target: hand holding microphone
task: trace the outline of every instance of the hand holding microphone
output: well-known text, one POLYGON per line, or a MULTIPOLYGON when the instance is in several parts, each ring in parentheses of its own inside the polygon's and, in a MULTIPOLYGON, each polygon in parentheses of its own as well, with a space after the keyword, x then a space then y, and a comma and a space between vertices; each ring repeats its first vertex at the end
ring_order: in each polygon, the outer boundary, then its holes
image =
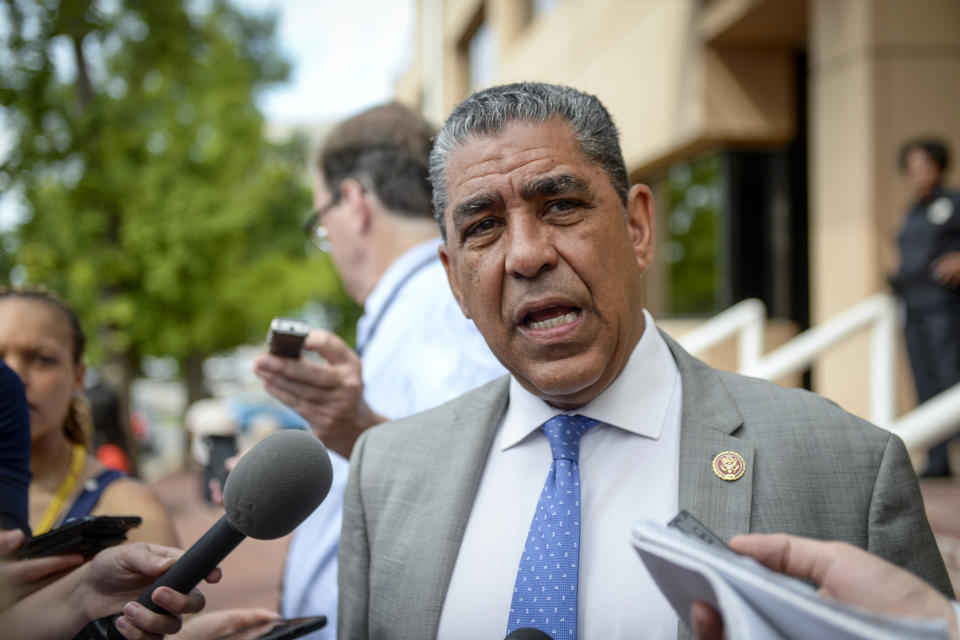
MULTIPOLYGON (((225 515, 213 526, 137 599, 138 603, 157 613, 168 613, 152 599, 155 589, 165 586, 186 595, 206 576, 247 536, 258 539, 275 539, 290 533, 319 505, 328 493, 332 480, 332 467, 324 445, 313 435, 304 431, 284 430, 268 436, 243 457, 228 477, 224 489, 225 515)), ((122 638, 114 625, 115 615, 90 622, 74 640, 87 639, 122 638)))

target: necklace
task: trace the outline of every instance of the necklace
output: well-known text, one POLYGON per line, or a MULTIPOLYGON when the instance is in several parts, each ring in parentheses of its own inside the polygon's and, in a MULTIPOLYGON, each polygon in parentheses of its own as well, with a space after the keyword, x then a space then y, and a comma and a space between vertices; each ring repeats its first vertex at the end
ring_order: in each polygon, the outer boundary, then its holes
POLYGON ((62 509, 66 500, 73 491, 84 466, 86 455, 86 448, 79 444, 73 444, 71 464, 67 474, 64 478, 39 523, 33 532, 34 536, 47 532, 51 529, 62 509))

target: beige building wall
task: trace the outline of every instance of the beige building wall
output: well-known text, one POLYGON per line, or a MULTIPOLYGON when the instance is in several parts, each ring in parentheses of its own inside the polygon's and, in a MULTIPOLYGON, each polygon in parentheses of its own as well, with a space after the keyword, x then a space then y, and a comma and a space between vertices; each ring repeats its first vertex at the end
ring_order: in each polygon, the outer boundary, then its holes
MULTIPOLYGON (((894 165, 898 148, 906 138, 933 134, 947 138, 955 151, 960 151, 960 3, 953 0, 815 0, 810 7, 809 63, 810 117, 810 153, 811 321, 820 322, 873 293, 885 289, 885 275, 895 268, 898 260, 894 238, 910 196, 894 165)), ((859 414, 866 411, 866 341, 864 337, 824 358, 816 370, 815 388, 859 414)), ((905 375, 901 402, 905 407, 914 401, 909 375, 905 375)))
MULTIPOLYGON (((811 321, 820 322, 885 287, 885 275, 897 262, 892 239, 908 197, 894 166, 895 151, 905 137, 922 133, 942 134, 960 154, 960 2, 952 0, 556 0, 548 10, 534 14, 534 0, 420 0, 419 56, 397 87, 398 98, 416 106, 438 124, 471 90, 469 48, 470 39, 483 23, 494 36, 493 83, 532 80, 564 83, 596 94, 610 110, 621 131, 624 154, 633 180, 648 180, 676 160, 690 159, 707 150, 780 146, 796 135, 795 87, 805 82, 808 94, 809 209, 811 321), (806 77, 796 78, 796 51, 806 51, 809 66, 806 77)), ((825 357, 815 370, 814 389, 862 416, 867 409, 865 340, 825 357)), ((648 305, 657 313, 657 268, 648 273, 648 305)), ((775 343, 783 339, 784 327, 777 327, 775 343)))

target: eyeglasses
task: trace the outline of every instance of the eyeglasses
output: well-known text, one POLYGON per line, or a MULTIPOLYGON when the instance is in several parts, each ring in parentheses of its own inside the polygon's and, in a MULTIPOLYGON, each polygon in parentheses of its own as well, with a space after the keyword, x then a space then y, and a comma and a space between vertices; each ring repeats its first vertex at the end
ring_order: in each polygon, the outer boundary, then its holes
POLYGON ((304 231, 312 243, 321 251, 325 253, 329 253, 331 247, 328 238, 328 231, 326 227, 322 222, 323 217, 337 202, 332 200, 314 211, 307 219, 304 224, 304 231))
MULTIPOLYGON (((332 192, 336 194, 329 202, 313 211, 304 224, 304 230, 311 242, 321 251, 325 253, 329 253, 331 249, 331 245, 328 239, 328 229, 322 222, 324 216, 335 206, 341 203, 339 187, 332 192)), ((359 185, 361 193, 366 195, 368 189, 360 178, 345 178, 344 181, 351 180, 355 182, 359 185)))

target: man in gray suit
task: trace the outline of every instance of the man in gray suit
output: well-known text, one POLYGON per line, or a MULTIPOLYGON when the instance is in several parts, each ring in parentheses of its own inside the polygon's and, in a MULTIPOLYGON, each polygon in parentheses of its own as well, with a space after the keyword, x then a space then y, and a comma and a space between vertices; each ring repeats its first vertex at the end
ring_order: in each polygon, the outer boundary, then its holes
POLYGON ((917 483, 901 441, 812 394, 711 369, 659 332, 642 305, 641 279, 654 253, 654 207, 649 188, 629 185, 615 125, 598 99, 570 88, 540 84, 496 86, 473 95, 456 108, 437 137, 431 157, 434 209, 445 240, 439 250, 455 299, 511 374, 435 409, 364 433, 353 450, 340 546, 340 638, 498 638, 519 627, 538 627, 554 638, 676 638, 679 623, 627 542, 631 521, 645 517, 665 521, 683 507, 725 539, 737 533, 778 531, 850 542, 907 568, 949 595, 951 586, 924 514, 917 483))

